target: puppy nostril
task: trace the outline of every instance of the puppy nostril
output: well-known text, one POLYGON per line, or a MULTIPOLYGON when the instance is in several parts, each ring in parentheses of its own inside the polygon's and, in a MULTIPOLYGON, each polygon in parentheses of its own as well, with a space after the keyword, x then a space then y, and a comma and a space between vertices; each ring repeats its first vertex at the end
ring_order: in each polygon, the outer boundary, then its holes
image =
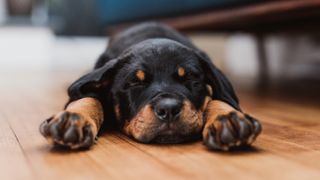
POLYGON ((157 116, 163 119, 166 118, 166 114, 167 114, 165 110, 163 109, 157 109, 156 112, 157 116))
POLYGON ((179 115, 181 110, 182 104, 179 100, 172 98, 164 98, 160 100, 157 103, 154 108, 155 114, 160 120, 170 121, 176 119, 178 115, 179 115))
POLYGON ((172 110, 172 114, 173 116, 177 116, 180 112, 181 111, 180 106, 179 108, 175 108, 172 110))

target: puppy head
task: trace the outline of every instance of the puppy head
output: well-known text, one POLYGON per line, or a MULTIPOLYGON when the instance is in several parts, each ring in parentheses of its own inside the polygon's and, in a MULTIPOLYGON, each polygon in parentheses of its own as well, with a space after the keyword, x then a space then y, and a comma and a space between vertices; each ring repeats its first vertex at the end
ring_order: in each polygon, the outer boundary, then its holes
POLYGON ((201 131, 203 125, 202 112, 202 108, 204 104, 206 95, 208 94, 205 82, 205 78, 201 66, 193 52, 180 44, 169 40, 158 39, 156 40, 148 40, 134 46, 129 50, 132 54, 130 60, 116 73, 111 90, 117 119, 123 124, 124 133, 125 132, 141 142, 148 142, 152 141, 161 142, 179 142, 193 137, 201 131))
POLYGON ((71 99, 76 99, 85 96, 93 96, 101 99, 105 99, 111 96, 115 115, 124 132, 139 141, 146 143, 150 142, 171 143, 186 141, 199 135, 203 127, 203 112, 206 106, 208 99, 212 94, 207 86, 219 85, 219 82, 208 81, 208 74, 214 78, 216 77, 207 66, 212 66, 211 62, 201 60, 203 57, 193 50, 177 42, 166 39, 151 39, 142 42, 131 47, 115 60, 111 60, 102 67, 87 75, 81 78, 69 88, 69 95, 71 99))

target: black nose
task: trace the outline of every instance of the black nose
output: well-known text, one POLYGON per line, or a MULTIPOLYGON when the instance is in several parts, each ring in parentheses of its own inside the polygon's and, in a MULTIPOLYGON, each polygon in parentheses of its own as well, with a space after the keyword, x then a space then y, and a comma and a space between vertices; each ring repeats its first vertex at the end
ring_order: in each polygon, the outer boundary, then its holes
POLYGON ((174 98, 165 98, 161 99, 155 104, 154 109, 155 114, 160 120, 167 121, 171 121, 177 119, 180 113, 182 105, 181 101, 178 100, 174 98))

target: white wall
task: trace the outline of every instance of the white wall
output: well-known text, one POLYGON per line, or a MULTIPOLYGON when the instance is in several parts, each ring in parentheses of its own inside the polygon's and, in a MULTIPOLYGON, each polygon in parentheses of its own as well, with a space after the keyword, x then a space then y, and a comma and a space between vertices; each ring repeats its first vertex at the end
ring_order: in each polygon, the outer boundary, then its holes
MULTIPOLYGON (((320 79, 320 39, 316 35, 304 34, 274 34, 266 37, 265 42, 269 73, 272 82, 275 82, 280 79, 295 80, 303 78, 309 78, 320 79)), ((258 65, 259 62, 257 52, 257 45, 255 37, 249 34, 235 34, 229 36, 226 40, 225 55, 226 53, 225 68, 227 72, 235 82, 240 81, 242 85, 254 86, 257 79, 259 70, 258 65)))

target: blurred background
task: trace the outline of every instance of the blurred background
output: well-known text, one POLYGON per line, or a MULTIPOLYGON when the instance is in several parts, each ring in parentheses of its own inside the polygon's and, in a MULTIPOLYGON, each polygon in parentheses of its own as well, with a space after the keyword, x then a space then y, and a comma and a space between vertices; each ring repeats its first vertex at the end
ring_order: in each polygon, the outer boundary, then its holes
POLYGON ((235 85, 237 89, 261 94, 270 93, 281 97, 285 95, 297 99, 309 99, 309 102, 317 103, 319 98, 320 83, 320 35, 319 31, 320 13, 320 0, 191 0, 82 0, 0 0, 0 72, 9 74, 16 72, 71 71, 82 73, 91 69, 94 62, 107 46, 108 36, 134 24, 145 21, 157 21, 165 23, 184 33, 192 39, 194 43, 207 52, 217 66, 223 70, 235 85))

